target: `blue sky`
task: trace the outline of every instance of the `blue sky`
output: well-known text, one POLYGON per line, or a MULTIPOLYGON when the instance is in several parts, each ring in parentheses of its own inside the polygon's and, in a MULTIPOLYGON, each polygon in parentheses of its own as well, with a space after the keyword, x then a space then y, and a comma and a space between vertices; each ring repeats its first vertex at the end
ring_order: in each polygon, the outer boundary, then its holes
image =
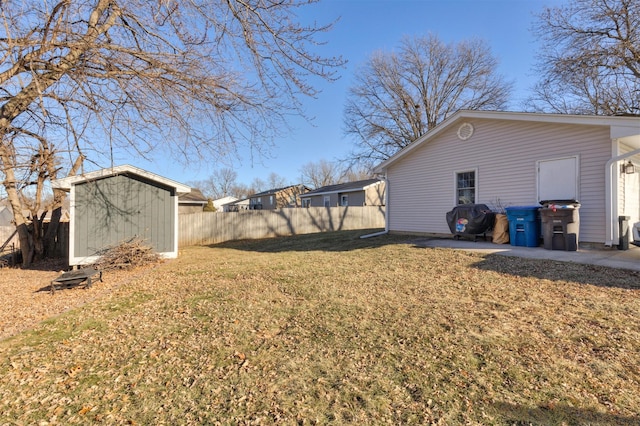
MULTIPOLYGON (((349 62, 339 73, 340 79, 333 83, 323 83, 318 86, 322 91, 317 98, 304 100, 307 114, 315 119, 310 124, 299 118, 291 121, 292 132, 274 141, 275 145, 269 158, 251 158, 249 153, 240 151, 241 161, 236 161, 231 165, 238 172, 238 182, 249 184, 255 178, 266 180, 271 172, 275 172, 292 184, 300 182, 301 168, 304 164, 322 159, 331 161, 346 157, 352 149, 352 141, 343 134, 343 112, 347 91, 353 81, 354 72, 376 50, 393 50, 403 37, 433 33, 446 42, 457 42, 465 39, 478 38, 485 40, 500 63, 499 72, 514 83, 514 92, 508 110, 518 111, 536 79, 532 70, 538 45, 531 31, 537 13, 545 6, 556 6, 567 2, 562 0, 323 0, 318 4, 306 8, 303 19, 315 19, 322 24, 340 18, 333 30, 321 37, 328 43, 319 50, 326 55, 340 55, 349 62)), ((183 183, 207 179, 217 167, 225 166, 213 161, 209 164, 191 165, 187 168, 179 164, 158 158, 152 162, 142 161, 134 165, 183 183)))

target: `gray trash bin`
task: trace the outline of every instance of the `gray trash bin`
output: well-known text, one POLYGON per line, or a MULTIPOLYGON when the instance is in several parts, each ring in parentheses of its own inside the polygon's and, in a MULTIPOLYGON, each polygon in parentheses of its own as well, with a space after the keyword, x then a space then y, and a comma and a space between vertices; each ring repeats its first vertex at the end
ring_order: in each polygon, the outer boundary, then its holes
POLYGON ((540 202, 543 206, 540 211, 543 235, 543 245, 545 249, 554 250, 577 251, 579 238, 579 227, 580 223, 579 214, 580 203, 575 200, 560 200, 556 201, 551 200, 540 202))

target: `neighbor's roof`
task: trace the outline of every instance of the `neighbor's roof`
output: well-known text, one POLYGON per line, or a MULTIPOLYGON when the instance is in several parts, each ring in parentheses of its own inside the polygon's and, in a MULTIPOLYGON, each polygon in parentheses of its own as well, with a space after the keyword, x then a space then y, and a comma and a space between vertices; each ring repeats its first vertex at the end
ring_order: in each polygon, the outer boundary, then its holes
POLYGON ((185 194, 191 192, 191 188, 188 186, 164 177, 130 165, 121 165, 82 174, 54 180, 51 183, 53 188, 65 190, 70 190, 74 184, 101 179, 113 176, 130 174, 139 176, 162 184, 168 187, 174 188, 178 194, 185 194))
POLYGON ((376 178, 339 184, 330 185, 318 188, 309 192, 300 195, 301 198, 307 197, 334 193, 338 193, 362 191, 367 189, 372 186, 380 184, 383 180, 376 178))
POLYGON ((431 140, 448 128, 462 119, 487 119, 509 121, 518 121, 561 124, 572 124, 610 127, 611 139, 626 138, 632 146, 640 145, 640 121, 639 117, 619 116, 604 116, 534 113, 518 112, 490 111, 459 110, 438 125, 391 157, 375 167, 374 172, 381 173, 392 164, 404 157, 423 144, 431 140))
POLYGON ((222 206, 228 204, 230 204, 236 201, 238 201, 238 198, 231 196, 226 196, 221 198, 213 200, 214 207, 215 206, 222 206))
POLYGON ((291 185, 284 187, 279 188, 275 188, 264 191, 250 195, 250 199, 255 197, 268 195, 275 194, 282 191, 292 188, 303 188, 306 190, 310 190, 310 188, 309 188, 304 185, 299 184, 297 185, 291 185))
POLYGON ((233 201, 222 205, 227 205, 231 206, 234 205, 238 205, 249 204, 250 200, 249 198, 242 198, 244 199, 239 199, 235 201, 233 201))
POLYGON ((179 195, 179 204, 189 204, 202 205, 207 204, 207 199, 202 193, 200 189, 195 188, 191 188, 191 192, 182 194, 179 195))

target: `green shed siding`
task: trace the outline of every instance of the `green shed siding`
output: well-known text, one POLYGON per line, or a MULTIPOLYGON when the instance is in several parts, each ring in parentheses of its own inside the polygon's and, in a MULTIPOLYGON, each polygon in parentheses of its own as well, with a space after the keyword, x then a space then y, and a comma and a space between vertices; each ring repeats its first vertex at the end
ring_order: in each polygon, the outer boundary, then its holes
POLYGON ((112 246, 137 236, 147 242, 158 252, 170 252, 174 250, 175 244, 174 221, 175 213, 174 190, 140 178, 136 176, 124 175, 116 175, 106 178, 80 183, 75 186, 75 230, 74 241, 76 257, 92 256, 105 247, 112 246))

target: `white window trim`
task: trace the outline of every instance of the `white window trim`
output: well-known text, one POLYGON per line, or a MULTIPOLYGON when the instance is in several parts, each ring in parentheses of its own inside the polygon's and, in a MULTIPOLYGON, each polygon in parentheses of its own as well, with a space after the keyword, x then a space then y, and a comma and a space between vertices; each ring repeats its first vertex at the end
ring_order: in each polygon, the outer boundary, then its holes
POLYGON ((331 199, 330 195, 325 195, 323 198, 323 206, 326 207, 331 207, 331 199))
POLYGON ((342 194, 340 197, 340 205, 343 207, 347 207, 348 205, 348 195, 346 194, 342 194), (345 201, 347 202, 343 202, 343 200, 345 201))
POLYGON ((457 179, 457 175, 461 173, 474 172, 475 176, 475 182, 474 195, 475 203, 478 203, 478 198, 479 178, 478 167, 474 168, 455 170, 453 173, 453 206, 458 206, 458 194, 457 179))

